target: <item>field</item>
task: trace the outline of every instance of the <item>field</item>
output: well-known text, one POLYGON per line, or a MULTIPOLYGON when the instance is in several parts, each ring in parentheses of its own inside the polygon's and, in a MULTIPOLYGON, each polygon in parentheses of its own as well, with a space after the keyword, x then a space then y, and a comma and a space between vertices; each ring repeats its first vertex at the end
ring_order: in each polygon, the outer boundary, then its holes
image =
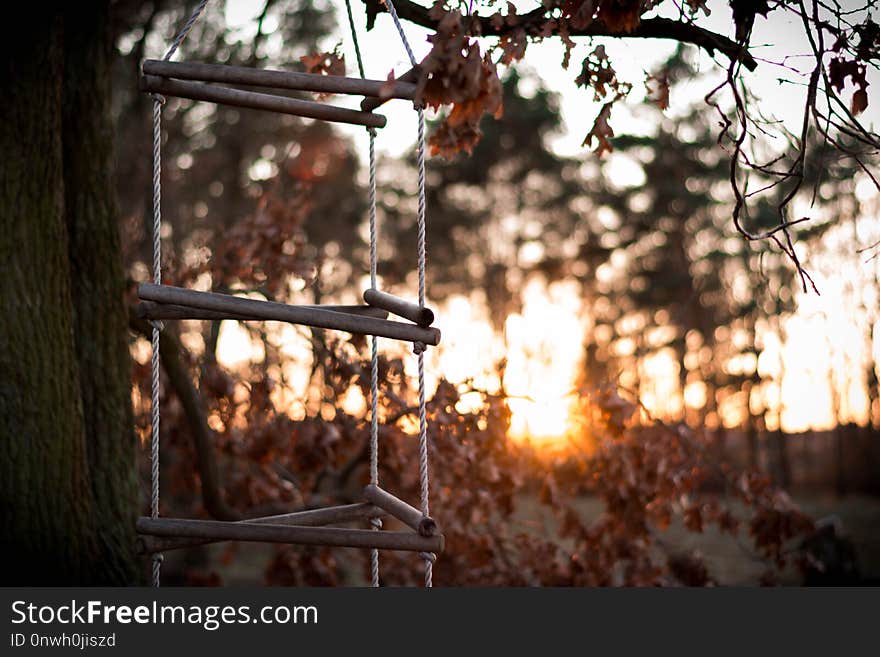
MULTIPOLYGON (((711 574, 719 584, 727 586, 744 586, 757 585, 766 565, 751 553, 746 536, 738 542, 710 527, 700 535, 685 530, 680 523, 674 522, 668 530, 659 534, 659 541, 667 553, 700 552, 711 574)), ((875 582, 880 580, 880 498, 856 495, 840 498, 812 494, 796 497, 799 506, 815 519, 836 515, 855 547, 862 577, 875 582)), ((235 558, 224 560, 221 555, 228 549, 228 544, 219 544, 203 550, 180 551, 166 555, 168 577, 175 571, 198 571, 211 562, 225 585, 262 584, 262 571, 274 548, 268 545, 252 544, 238 544, 235 558)), ((514 521, 518 529, 537 532, 552 531, 555 521, 529 497, 523 496, 514 521)), ((362 575, 344 567, 350 550, 340 549, 334 553, 346 574, 346 584, 363 585, 362 575)), ((600 501, 593 497, 581 497, 577 505, 586 518, 596 518, 601 511, 600 501)), ((801 585, 801 574, 789 568, 780 579, 779 584, 791 586, 801 585)))
MULTIPOLYGON (((710 526, 701 535, 687 531, 678 520, 673 522, 669 529, 657 535, 663 551, 673 554, 695 551, 702 556, 710 573, 721 586, 744 586, 757 585, 766 567, 764 562, 755 556, 749 545, 748 537, 744 534, 738 541, 710 526)), ((856 495, 839 498, 832 496, 804 495, 794 498, 801 509, 815 519, 836 516, 856 549, 860 571, 863 578, 876 581, 880 576, 880 498, 856 495)), ((524 528, 541 532, 552 529, 554 520, 528 500, 524 500, 518 518, 524 528)), ((577 505, 586 518, 597 518, 601 511, 601 502, 595 497, 581 497, 577 505)), ((801 585, 801 574, 789 568, 778 581, 783 585, 801 585)))

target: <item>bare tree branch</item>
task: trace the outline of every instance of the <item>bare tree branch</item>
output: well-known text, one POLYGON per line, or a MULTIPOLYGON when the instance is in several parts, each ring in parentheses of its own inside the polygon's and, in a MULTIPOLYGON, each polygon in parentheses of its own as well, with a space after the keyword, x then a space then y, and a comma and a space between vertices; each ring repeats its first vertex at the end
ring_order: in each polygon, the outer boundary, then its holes
MULTIPOLYGON (((187 419, 197 457, 197 464, 200 478, 203 504, 210 515, 219 520, 242 520, 242 515, 226 503, 213 450, 213 433, 207 423, 207 417, 203 402, 181 360, 181 354, 184 348, 175 338, 166 331, 162 331, 160 339, 160 353, 162 366, 171 385, 178 397, 187 419)), ((150 337, 152 328, 149 322, 136 317, 130 309, 129 324, 132 330, 145 336, 150 337)))
MULTIPOLYGON (((747 50, 729 38, 702 28, 692 23, 662 18, 650 18, 641 21, 633 31, 627 32, 612 29, 597 19, 584 29, 570 28, 569 37, 591 37, 648 38, 667 39, 695 45, 714 55, 716 51, 735 61, 740 61, 748 70, 756 70, 757 62, 747 50)), ((538 36, 549 17, 547 9, 543 7, 519 16, 515 25, 503 24, 497 27, 490 18, 475 16, 470 18, 474 31, 481 36, 501 36, 522 28, 530 36, 538 36)), ((438 22, 429 15, 429 9, 409 0, 395 0, 394 4, 400 18, 429 29, 436 29, 438 22)), ((364 0, 368 15, 368 30, 372 27, 376 15, 388 9, 378 0, 364 0)))

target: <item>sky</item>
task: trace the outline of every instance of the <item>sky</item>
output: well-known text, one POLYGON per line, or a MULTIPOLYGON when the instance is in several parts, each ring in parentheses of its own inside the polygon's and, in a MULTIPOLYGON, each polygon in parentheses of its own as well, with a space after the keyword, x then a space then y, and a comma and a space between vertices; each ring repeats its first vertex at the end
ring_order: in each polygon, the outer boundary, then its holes
MULTIPOLYGON (((576 64, 599 43, 604 44, 619 77, 634 84, 625 107, 615 108, 612 125, 631 133, 649 132, 652 127, 639 107, 644 97, 644 78, 672 53, 675 47, 673 42, 655 39, 578 39, 569 70, 562 68, 563 46, 559 39, 554 38, 528 46, 524 61, 518 64, 521 71, 530 71, 545 87, 558 93, 564 122, 564 132, 552 138, 551 147, 562 155, 590 157, 582 143, 601 107, 588 92, 578 88, 573 82, 579 72, 576 64)), ((799 17, 775 11, 768 20, 757 16, 753 32, 751 52, 760 61, 757 71, 743 74, 749 89, 760 99, 763 112, 782 120, 792 131, 799 132, 805 93, 802 77, 777 64, 784 61, 788 67, 808 69, 810 61, 802 56, 810 52, 799 17)), ((351 0, 367 77, 384 80, 391 71, 400 74, 411 68, 405 50, 389 14, 378 15, 374 30, 367 32, 364 5, 360 0, 351 0)), ((390 101, 381 110, 388 118, 388 126, 380 131, 377 149, 397 157, 412 148, 416 137, 416 117, 407 101, 390 101)), ((707 75, 678 84, 671 97, 668 113, 675 114, 701 98, 723 78, 725 59, 721 57, 714 61, 700 49, 697 66, 707 75)), ((239 29, 235 38, 251 39, 256 29, 255 19, 263 8, 263 0, 227 0, 226 19, 230 27, 239 29)), ((356 74, 356 58, 342 0, 325 0, 329 10, 336 10, 339 27, 323 44, 328 51, 341 44, 351 76, 356 74)), ((733 27, 731 11, 725 0, 708 0, 709 16, 700 16, 699 25, 731 38, 733 27)), ((418 61, 430 52, 429 30, 403 21, 403 29, 418 61)), ((339 129, 354 139, 362 160, 366 161, 368 140, 362 127, 340 124, 339 129)), ((880 123, 880 103, 873 103, 861 117, 868 128, 880 123)), ((533 0, 516 0, 512 3, 520 13, 533 9, 538 3, 533 0)), ((880 86, 880 75, 871 68, 868 79, 874 89, 880 86)), ((271 32, 272 24, 266 23, 265 30, 271 32)))
MULTIPOLYGON (((471 299, 456 297, 445 302, 440 314, 456 318, 444 327, 444 349, 432 351, 432 364, 452 380, 463 380, 483 369, 487 378, 497 357, 507 355, 515 433, 555 434, 571 400, 568 393, 577 375, 577 364, 569 351, 583 333, 583 313, 576 291, 536 283, 526 289, 523 312, 508 319, 505 350, 488 334, 485 320, 471 299)), ((863 418, 867 409, 856 380, 847 374, 867 356, 850 311, 873 265, 854 252, 853 242, 865 245, 878 234, 870 227, 874 214, 862 222, 860 241, 832 233, 827 253, 812 264, 821 295, 799 294, 797 314, 788 321, 784 343, 774 334, 767 335, 765 354, 758 366, 766 375, 777 371, 781 353, 786 364, 782 384, 766 394, 781 401, 781 422, 788 431, 827 427, 832 423, 828 371, 838 371, 836 385, 849 389, 844 417, 863 418)), ((553 137, 551 147, 563 156, 595 157, 581 144, 601 106, 589 93, 574 86, 578 63, 598 43, 603 43, 620 78, 633 83, 633 91, 625 107, 615 108, 612 124, 619 132, 650 132, 653 128, 641 106, 645 77, 676 48, 672 42, 641 39, 580 39, 568 71, 561 67, 563 47, 557 38, 529 45, 521 68, 559 94, 565 131, 553 137)), ((750 90, 760 98, 764 112, 783 121, 792 131, 799 132, 805 93, 800 76, 775 62, 798 68, 809 67, 808 47, 798 18, 774 12, 770 21, 757 17, 750 50, 760 60, 757 71, 744 76, 750 90)), ((367 77, 384 80, 391 69, 399 74, 411 68, 401 41, 388 14, 379 15, 375 29, 367 34, 362 1, 352 0, 367 77)), ((389 118, 377 141, 378 150, 397 157, 413 147, 417 123, 412 107, 405 101, 391 101, 380 110, 389 118)), ((701 51, 698 68, 706 74, 675 86, 668 112, 674 114, 702 98, 723 76, 723 57, 717 63, 701 51)), ((253 19, 262 10, 263 0, 228 0, 226 18, 231 27, 239 27, 241 39, 252 37, 253 19)), ((332 0, 342 28, 324 44, 329 51, 340 41, 352 76, 355 59, 342 0, 332 0)), ((708 1, 711 15, 700 20, 700 25, 731 37, 733 22, 726 1, 708 1)), ((647 366, 656 370, 656 390, 646 390, 646 404, 660 408, 670 397, 663 381, 670 379, 668 359, 658 358, 647 366)), ((418 60, 429 52, 428 30, 404 22, 404 29, 418 60)), ((340 125, 340 129, 352 137, 364 162, 368 140, 362 127, 340 125)), ((873 104, 861 118, 868 128, 880 122, 880 103, 873 104)), ((620 176, 639 175, 626 161, 615 161, 620 176)), ((533 9, 537 3, 519 0, 513 3, 521 12, 533 9)), ((224 323, 225 339, 234 342, 235 324, 224 323)), ((871 189, 861 185, 859 191, 866 203, 875 197, 871 189)), ((874 90, 880 83, 875 73, 868 75, 874 90)), ((699 400, 699 391, 688 390, 687 397, 699 400)), ((880 350, 879 340, 874 341, 875 354, 880 350)))
MULTIPOLYGON (((620 77, 633 83, 632 105, 642 98, 645 72, 652 70, 674 50, 675 44, 663 39, 579 39, 569 70, 561 68, 563 47, 559 39, 548 39, 541 44, 529 44, 523 66, 539 73, 544 86, 560 93, 562 111, 567 130, 553 145, 561 153, 572 155, 585 152, 581 143, 600 107, 591 94, 577 88, 573 80, 578 74, 577 63, 595 44, 603 43, 620 77)), ((762 61, 755 73, 747 74, 746 79, 751 90, 761 98, 763 107, 794 128, 799 125, 804 91, 795 84, 779 84, 779 79, 798 82, 797 75, 771 62, 780 62, 789 56, 785 64, 797 68, 809 67, 809 62, 798 56, 810 52, 799 18, 776 11, 769 20, 757 17, 753 32, 751 53, 762 61)), ((351 0, 367 76, 376 79, 384 79, 391 70, 399 74, 411 68, 401 41, 389 14, 379 14, 374 29, 367 33, 364 6, 360 0, 351 0)), ((382 131, 381 149, 399 155, 414 143, 414 120, 411 109, 405 101, 395 101, 382 108, 389 119, 389 126, 382 131)), ((706 71, 717 71, 718 77, 700 80, 693 85, 683 85, 677 97, 673 95, 671 111, 704 96, 724 71, 701 50, 700 67, 706 71)), ((700 16, 699 25, 723 35, 732 36, 733 21, 728 4, 723 0, 708 0, 710 16, 700 16)), ((341 41, 351 73, 355 74, 355 56, 342 0, 332 0, 327 3, 337 10, 340 30, 326 40, 328 51, 341 41)), ((227 19, 231 26, 241 25, 246 33, 263 6, 262 0, 228 0, 227 19)), ((404 21, 403 26, 417 61, 430 52, 426 29, 404 21)), ((880 104, 870 106, 863 118, 868 125, 876 124, 880 116, 880 104)), ((533 0, 516 0, 512 3, 520 13, 533 9, 538 3, 533 0)), ((352 135, 362 135, 363 129, 351 127, 346 129, 352 135)), ((872 84, 880 83, 880 78, 872 71, 869 78, 872 84)), ((627 130, 632 130, 632 124, 626 121, 627 130)))

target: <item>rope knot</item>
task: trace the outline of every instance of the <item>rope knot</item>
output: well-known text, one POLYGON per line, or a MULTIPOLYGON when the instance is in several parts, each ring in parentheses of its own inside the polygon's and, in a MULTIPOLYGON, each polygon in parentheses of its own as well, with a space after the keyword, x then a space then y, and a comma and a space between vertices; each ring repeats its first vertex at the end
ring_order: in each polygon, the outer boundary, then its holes
POLYGON ((163 563, 164 561, 164 554, 162 553, 154 553, 152 559, 153 563, 163 563))
POLYGON ((376 517, 370 519, 370 521, 371 525, 377 530, 381 530, 383 526, 383 522, 381 518, 376 517))
POLYGON ((163 321, 159 320, 155 320, 151 319, 152 320, 148 320, 149 324, 155 329, 159 331, 163 331, 165 327, 163 321))
POLYGON ((413 342, 413 352, 417 355, 424 353, 427 349, 426 343, 419 341, 413 342))
POLYGON ((436 554, 427 552, 419 552, 419 556, 427 562, 434 564, 437 558, 436 554))
POLYGON ((153 93, 152 96, 153 100, 164 106, 167 102, 167 101, 166 97, 158 93, 153 93))

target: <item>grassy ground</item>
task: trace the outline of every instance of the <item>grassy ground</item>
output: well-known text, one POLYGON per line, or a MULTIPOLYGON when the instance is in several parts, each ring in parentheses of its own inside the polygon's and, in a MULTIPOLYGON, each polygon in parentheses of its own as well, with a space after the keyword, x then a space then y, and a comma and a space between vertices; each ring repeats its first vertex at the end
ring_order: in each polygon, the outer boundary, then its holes
MULTIPOLYGON (((660 534, 660 540, 669 552, 697 551, 701 554, 711 574, 720 584, 728 586, 757 585, 766 565, 751 552, 747 535, 739 543, 728 534, 723 534, 713 527, 699 534, 688 531, 678 522, 673 522, 669 529, 660 534)), ((880 498, 864 496, 848 496, 840 499, 833 496, 802 495, 795 498, 801 509, 815 519, 836 515, 856 549, 862 577, 877 580, 880 576, 880 498)), ((553 531, 554 521, 531 500, 524 500, 516 519, 523 529, 540 532, 553 531)), ((602 510, 601 502, 593 497, 583 497, 575 504, 587 520, 598 517, 602 510)), ((782 574, 780 584, 799 585, 801 581, 800 573, 790 570, 782 574)))
POLYGON ((862 577, 880 581, 880 498, 854 495, 836 499, 832 496, 822 497, 814 496, 797 499, 804 510, 814 518, 835 514, 840 518, 856 548, 862 577))
MULTIPOLYGON (((852 496, 840 499, 829 497, 804 496, 795 499, 802 510, 815 519, 833 515, 839 518, 846 533, 855 546, 862 578, 880 578, 880 499, 870 497, 852 496)), ((721 584, 738 586, 757 584, 764 567, 763 562, 754 559, 749 551, 713 528, 701 534, 694 534, 679 526, 672 526, 668 532, 670 542, 682 548, 696 549, 702 553, 711 572, 721 584)), ((782 576, 780 583, 790 585, 800 585, 801 574, 790 570, 782 576)))
MULTIPOLYGON (((721 585, 744 586, 757 584, 766 564, 754 558, 746 547, 747 539, 740 545, 729 536, 711 528, 700 534, 689 532, 676 522, 661 535, 661 540, 669 552, 697 550, 703 557, 711 574, 721 585)), ((836 514, 856 547, 862 577, 880 580, 880 497, 848 496, 840 499, 833 496, 801 495, 795 498, 803 510, 815 519, 836 514)), ((179 551, 166 555, 169 574, 197 571, 211 563, 210 569, 216 569, 226 585, 263 584, 263 570, 273 550, 271 546, 241 543, 234 557, 225 564, 215 567, 227 545, 221 544, 209 547, 213 558, 206 561, 199 550, 179 551)), ((519 528, 542 533, 553 530, 554 520, 532 497, 522 496, 514 522, 519 528)), ((594 497, 583 497, 576 504, 587 520, 597 517, 601 511, 601 503, 594 497)), ((779 581, 786 585, 800 585, 800 573, 789 571, 779 581)), ((341 563, 349 562, 351 550, 341 548, 334 554, 341 563)), ((361 585, 360 574, 352 573, 348 584, 361 585)))

